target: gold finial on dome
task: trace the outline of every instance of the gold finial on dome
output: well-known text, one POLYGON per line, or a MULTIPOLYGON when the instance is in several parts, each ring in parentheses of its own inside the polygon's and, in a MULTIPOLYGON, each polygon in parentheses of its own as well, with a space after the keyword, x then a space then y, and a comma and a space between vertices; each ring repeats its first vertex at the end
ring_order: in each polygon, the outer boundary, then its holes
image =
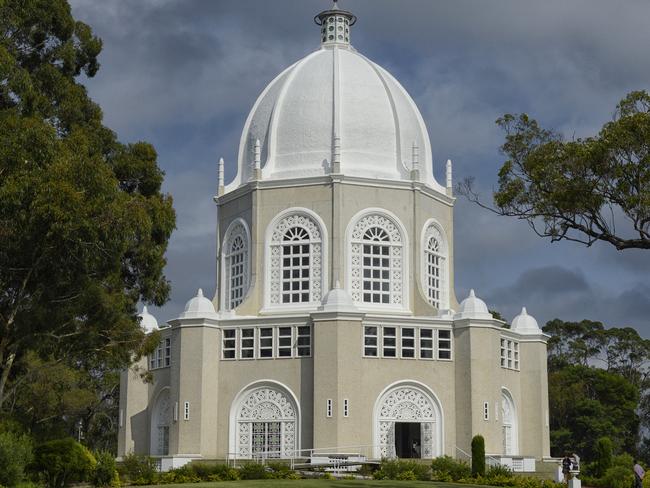
POLYGON ((350 45, 350 27, 355 24, 357 19, 355 15, 348 11, 343 10, 338 7, 337 0, 335 0, 331 8, 320 13, 315 16, 314 20, 317 25, 321 26, 321 44, 326 46, 329 45, 350 45))

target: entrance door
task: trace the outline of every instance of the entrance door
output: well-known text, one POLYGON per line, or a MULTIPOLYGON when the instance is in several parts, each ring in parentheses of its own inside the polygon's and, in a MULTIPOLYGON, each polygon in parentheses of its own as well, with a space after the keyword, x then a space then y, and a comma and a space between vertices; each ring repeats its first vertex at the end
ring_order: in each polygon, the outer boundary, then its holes
POLYGON ((397 457, 402 458, 421 458, 421 426, 419 423, 409 422, 395 422, 395 452, 397 457))
POLYGON ((253 457, 262 457, 279 458, 281 453, 281 422, 254 422, 253 425, 252 451, 253 457))

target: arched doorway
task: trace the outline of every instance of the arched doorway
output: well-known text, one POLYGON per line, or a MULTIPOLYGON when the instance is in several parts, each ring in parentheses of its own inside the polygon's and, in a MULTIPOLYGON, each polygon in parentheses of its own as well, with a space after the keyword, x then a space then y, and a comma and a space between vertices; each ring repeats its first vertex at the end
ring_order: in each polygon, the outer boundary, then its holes
POLYGON ((281 458, 292 457, 298 448, 299 430, 299 408, 294 396, 289 389, 279 383, 271 382, 259 382, 247 387, 238 394, 231 408, 230 435, 230 453, 238 458, 281 458))
POLYGON ((502 440, 503 454, 508 455, 518 455, 518 440, 517 417, 515 405, 510 393, 505 387, 502 391, 501 411, 502 427, 502 440))
POLYGON ((433 392, 423 385, 415 382, 402 382, 388 387, 379 396, 375 406, 374 416, 375 444, 375 456, 383 458, 403 457, 412 458, 432 458, 442 455, 442 410, 438 401, 433 392))
POLYGON ((171 422, 171 410, 169 388, 164 388, 158 395, 153 407, 151 415, 150 429, 151 433, 150 442, 150 455, 165 456, 169 454, 169 433, 171 422))

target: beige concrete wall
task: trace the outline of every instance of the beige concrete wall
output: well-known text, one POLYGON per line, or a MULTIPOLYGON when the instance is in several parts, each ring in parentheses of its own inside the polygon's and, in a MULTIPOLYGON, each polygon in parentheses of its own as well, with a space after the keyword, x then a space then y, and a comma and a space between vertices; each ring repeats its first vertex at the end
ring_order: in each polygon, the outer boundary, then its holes
POLYGON ((149 452, 149 422, 148 407, 150 395, 150 386, 144 382, 135 368, 147 368, 147 358, 142 358, 133 368, 120 372, 120 398, 119 407, 122 418, 122 426, 118 428, 118 458, 132 452, 145 454, 149 452))
MULTIPOLYGON (((336 181, 332 183, 280 188, 259 188, 246 192, 242 192, 242 196, 231 200, 223 197, 218 212, 219 242, 223 242, 228 225, 237 217, 244 218, 250 227, 252 243, 251 287, 247 297, 236 309, 239 315, 257 315, 264 304, 264 269, 265 237, 268 226, 279 213, 293 207, 306 208, 316 213, 324 223, 328 237, 327 272, 330 290, 338 279, 345 286, 347 247, 345 241, 345 234, 351 219, 358 213, 368 208, 381 208, 395 214, 406 229, 408 246, 408 266, 410 271, 409 298, 410 309, 417 315, 436 315, 436 310, 429 305, 421 285, 421 237, 424 226, 428 219, 433 218, 445 229, 449 251, 449 275, 447 291, 452 308, 458 308, 454 290, 453 207, 415 188, 403 187, 383 187, 363 185, 348 181, 341 183, 336 181)), ((219 255, 218 262, 222 262, 219 255)))

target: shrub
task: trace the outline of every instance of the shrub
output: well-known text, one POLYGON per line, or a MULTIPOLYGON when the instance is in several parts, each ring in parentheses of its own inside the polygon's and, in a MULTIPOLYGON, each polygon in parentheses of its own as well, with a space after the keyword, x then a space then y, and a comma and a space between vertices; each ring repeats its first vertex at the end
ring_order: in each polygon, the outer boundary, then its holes
POLYGON ((115 488, 120 486, 120 483, 115 460, 112 454, 106 451, 100 451, 95 454, 95 456, 97 463, 92 476, 92 482, 95 487, 111 487, 115 488))
POLYGON ((484 439, 481 435, 477 435, 473 437, 471 444, 472 458, 472 475, 475 476, 485 476, 485 444, 484 439))
POLYGON ((25 435, 21 435, 11 432, 0 432, 0 486, 14 487, 24 479, 25 469, 32 459, 32 448, 31 439, 25 435))
POLYGON ((96 460, 89 450, 72 438, 66 438, 47 442, 38 446, 35 451, 34 469, 40 474, 47 485, 52 488, 61 488, 72 482, 88 481, 96 465, 96 460))
POLYGON ((240 479, 245 480, 265 479, 269 478, 268 474, 264 465, 255 463, 248 463, 241 466, 239 470, 240 479))
POLYGON ((485 476, 487 478, 493 478, 499 476, 509 478, 513 477, 512 471, 509 467, 502 465, 491 465, 487 470, 485 476))
POLYGON ((292 479, 293 474, 296 474, 289 466, 288 464, 280 462, 270 462, 267 466, 270 470, 270 472, 267 472, 270 478, 279 479, 292 479))
POLYGON ((620 466, 613 466, 606 471, 603 477, 598 480, 597 485, 602 488, 628 488, 633 485, 634 477, 631 468, 620 466))
POLYGON ((597 440, 595 448, 596 460, 593 472, 596 477, 602 477, 605 473, 612 465, 612 455, 613 445, 611 440, 607 437, 602 437, 597 440))
POLYGON ((433 470, 432 477, 434 481, 457 481, 463 478, 469 478, 471 474, 471 469, 469 465, 462 461, 458 461, 449 456, 443 456, 433 459, 431 464, 432 472, 433 470))
POLYGON ((431 479, 431 469, 429 465, 423 464, 415 461, 403 460, 384 460, 381 464, 381 468, 372 475, 376 479, 388 479, 392 480, 409 479, 412 478, 402 478, 399 476, 411 476, 406 472, 411 472, 415 480, 427 481, 431 479))
POLYGON ((154 484, 157 479, 158 470, 156 460, 148 456, 130 453, 123 457, 122 469, 129 483, 136 485, 143 485, 154 484))

